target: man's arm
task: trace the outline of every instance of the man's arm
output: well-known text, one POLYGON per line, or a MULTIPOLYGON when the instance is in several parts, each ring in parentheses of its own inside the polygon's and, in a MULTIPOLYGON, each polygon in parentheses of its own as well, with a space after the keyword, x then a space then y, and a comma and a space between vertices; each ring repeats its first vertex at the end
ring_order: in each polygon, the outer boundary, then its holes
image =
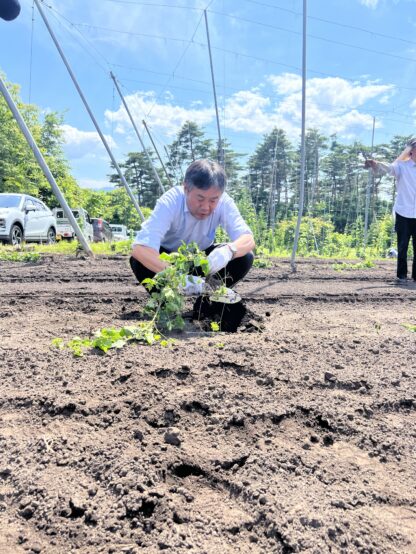
POLYGON ((252 234, 250 233, 243 234, 235 240, 230 243, 237 249, 234 255, 234 258, 238 258, 244 256, 255 248, 255 242, 252 234))
POLYGON ((374 173, 378 175, 389 174, 395 176, 395 173, 393 168, 391 164, 388 164, 384 162, 377 161, 373 159, 369 159, 365 160, 364 168, 366 169, 371 168, 374 173))
POLYGON ((148 269, 157 273, 166 268, 169 265, 159 259, 159 250, 162 239, 166 234, 174 218, 177 201, 177 193, 176 187, 166 192, 157 202, 155 207, 149 219, 144 222, 140 231, 139 231, 133 244, 131 255, 148 269))
POLYGON ((159 253, 154 249, 150 247, 137 244, 138 245, 133 246, 132 252, 132 256, 137 260, 143 264, 148 269, 157 273, 168 267, 168 264, 159 259, 159 253))

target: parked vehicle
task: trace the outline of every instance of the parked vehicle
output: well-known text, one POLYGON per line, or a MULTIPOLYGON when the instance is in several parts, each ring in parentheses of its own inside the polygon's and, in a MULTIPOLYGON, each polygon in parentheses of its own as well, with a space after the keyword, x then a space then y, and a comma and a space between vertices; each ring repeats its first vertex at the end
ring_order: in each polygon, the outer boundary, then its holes
POLYGON ((127 228, 127 226, 118 224, 110 224, 113 234, 113 240, 115 241, 119 241, 128 240, 129 238, 127 228))
POLYGON ((113 233, 109 223, 105 220, 101 218, 92 218, 93 228, 93 232, 94 242, 111 242, 113 239, 113 233))
POLYGON ((56 242, 56 229, 57 225, 56 220, 51 210, 42 202, 34 197, 25 194, 9 193, 0 193, 0 240, 14 245, 18 245, 25 241, 32 241, 52 243, 56 242))
MULTIPOLYGON (((76 238, 75 231, 69 221, 66 217, 63 208, 55 208, 54 211, 57 223, 57 239, 60 240, 64 239, 69 240, 76 238)), ((87 211, 82 208, 73 208, 71 211, 87 241, 92 242, 93 240, 93 228, 90 216, 87 211)))

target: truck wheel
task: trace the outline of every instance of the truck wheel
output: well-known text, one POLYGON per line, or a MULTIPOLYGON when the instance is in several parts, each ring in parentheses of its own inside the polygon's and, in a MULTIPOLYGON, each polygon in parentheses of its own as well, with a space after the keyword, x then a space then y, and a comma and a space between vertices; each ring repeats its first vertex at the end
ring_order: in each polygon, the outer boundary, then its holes
POLYGON ((50 227, 47 234, 47 244, 55 244, 56 242, 56 233, 53 227, 50 227))
POLYGON ((20 245, 23 241, 23 232, 22 228, 18 225, 17 224, 13 224, 10 231, 9 238, 9 243, 13 245, 14 246, 20 245))

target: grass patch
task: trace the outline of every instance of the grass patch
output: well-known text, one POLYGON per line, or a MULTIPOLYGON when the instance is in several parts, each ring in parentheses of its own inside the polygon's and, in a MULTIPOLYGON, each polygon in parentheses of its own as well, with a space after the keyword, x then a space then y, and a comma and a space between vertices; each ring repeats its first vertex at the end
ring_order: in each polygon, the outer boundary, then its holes
POLYGON ((364 261, 356 263, 343 263, 333 264, 332 267, 335 271, 345 271, 345 270, 349 271, 370 269, 376 266, 372 260, 364 260, 364 261))
POLYGON ((253 264, 253 267, 262 268, 268 268, 272 267, 272 262, 268 259, 264 257, 255 257, 253 264))
POLYGON ((0 261, 23 262, 28 262, 35 263, 39 261, 41 257, 39 253, 35 252, 14 251, 6 250, 2 250, 0 253, 0 261))
MULTIPOLYGON (((24 243, 19 247, 15 247, 8 245, 0 245, 0 261, 29 262, 38 262, 43 254, 55 255, 78 256, 83 250, 78 240, 70 241, 63 240, 53 244, 44 244, 24 243)), ((91 243, 90 246, 93 253, 98 256, 124 255, 126 256, 130 255, 132 247, 132 240, 128 240, 109 243, 91 243)))

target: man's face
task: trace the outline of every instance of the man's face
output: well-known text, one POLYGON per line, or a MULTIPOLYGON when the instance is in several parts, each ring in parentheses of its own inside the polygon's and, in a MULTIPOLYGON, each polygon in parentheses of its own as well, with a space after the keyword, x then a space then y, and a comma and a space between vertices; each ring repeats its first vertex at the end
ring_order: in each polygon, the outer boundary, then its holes
POLYGON ((211 214, 217 206, 222 194, 220 190, 217 187, 213 186, 206 190, 199 189, 194 186, 190 191, 185 183, 184 187, 187 205, 190 212, 196 219, 204 219, 211 215, 211 214))

